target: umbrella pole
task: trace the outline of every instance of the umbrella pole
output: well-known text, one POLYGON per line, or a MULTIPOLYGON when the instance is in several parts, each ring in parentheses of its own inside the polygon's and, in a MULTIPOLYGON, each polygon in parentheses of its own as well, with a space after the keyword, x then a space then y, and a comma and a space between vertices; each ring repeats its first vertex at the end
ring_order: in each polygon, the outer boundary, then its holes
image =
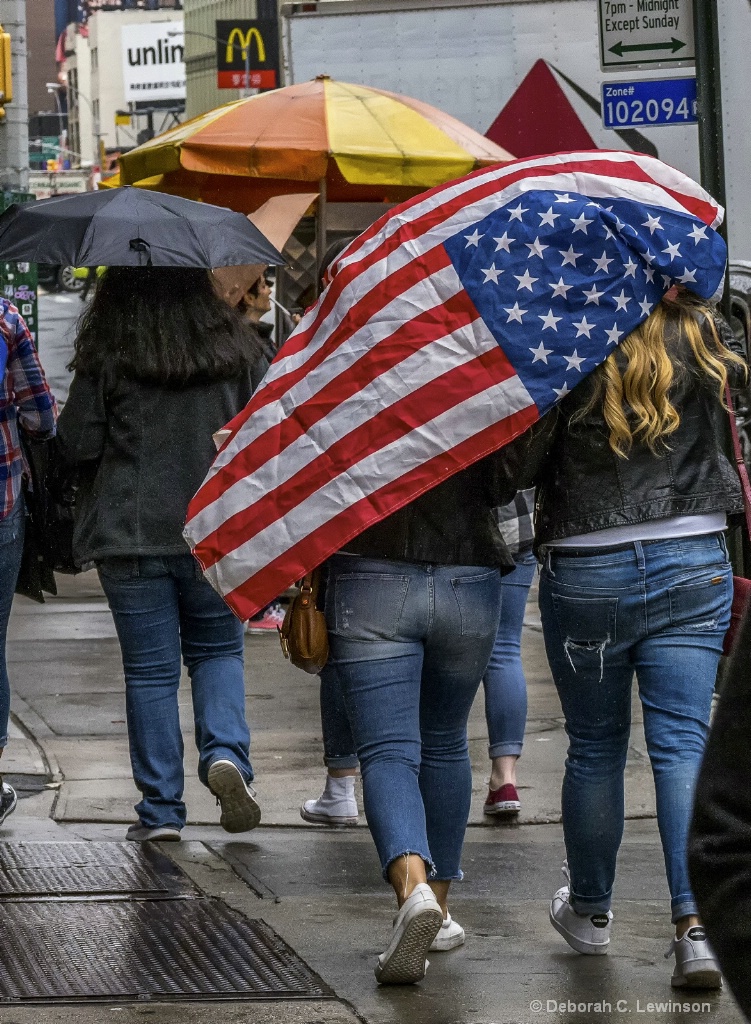
POLYGON ((319 282, 321 269, 326 251, 327 225, 327 182, 325 177, 319 181, 319 193, 316 224, 316 261, 317 269, 316 294, 320 293, 319 282))

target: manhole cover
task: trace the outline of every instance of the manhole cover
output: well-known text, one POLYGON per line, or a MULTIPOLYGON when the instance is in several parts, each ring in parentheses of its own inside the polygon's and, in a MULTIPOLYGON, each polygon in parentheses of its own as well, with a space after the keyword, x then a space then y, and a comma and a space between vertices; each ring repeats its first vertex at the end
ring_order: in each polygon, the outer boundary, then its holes
POLYGON ((0 901, 21 897, 134 895, 161 898, 196 894, 186 877, 167 857, 146 844, 130 846, 119 843, 70 842, 66 843, 0 843, 0 901))
POLYGON ((255 999, 332 998, 334 994, 263 921, 248 920, 219 901, 208 899, 192 900, 83 903, 76 901, 5 902, 0 913, 0 1002, 159 999, 255 999))

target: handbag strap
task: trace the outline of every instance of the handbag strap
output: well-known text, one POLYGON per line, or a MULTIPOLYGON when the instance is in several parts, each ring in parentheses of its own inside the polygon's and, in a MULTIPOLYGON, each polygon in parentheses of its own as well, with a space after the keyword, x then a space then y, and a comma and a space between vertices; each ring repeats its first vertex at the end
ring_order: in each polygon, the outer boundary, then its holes
POLYGON ((725 383, 725 397, 728 410, 733 447, 737 471, 740 479, 742 489, 747 530, 751 538, 751 484, 743 456, 737 426, 734 408, 729 383, 725 383))

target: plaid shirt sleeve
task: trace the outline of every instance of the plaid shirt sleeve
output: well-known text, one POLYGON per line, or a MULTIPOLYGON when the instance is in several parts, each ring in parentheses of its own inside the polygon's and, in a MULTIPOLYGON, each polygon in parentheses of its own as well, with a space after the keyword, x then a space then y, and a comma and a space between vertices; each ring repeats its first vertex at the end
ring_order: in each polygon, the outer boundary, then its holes
POLYGON ((512 502, 495 510, 500 531, 511 554, 515 556, 526 553, 532 549, 534 538, 534 519, 535 487, 518 492, 512 502))
POLYGON ((10 393, 6 398, 17 407, 19 425, 32 436, 43 439, 54 435, 57 416, 57 405, 48 385, 27 326, 16 308, 5 300, 0 310, 5 325, 8 354, 6 371, 10 393))

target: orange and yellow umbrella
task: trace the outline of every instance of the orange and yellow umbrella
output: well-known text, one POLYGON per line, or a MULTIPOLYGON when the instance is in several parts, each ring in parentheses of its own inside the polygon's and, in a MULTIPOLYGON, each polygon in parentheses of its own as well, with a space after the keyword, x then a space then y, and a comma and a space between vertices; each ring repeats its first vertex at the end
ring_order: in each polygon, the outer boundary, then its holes
POLYGON ((321 76, 312 81, 287 87, 226 104, 170 130, 120 157, 120 183, 139 184, 150 178, 158 180, 159 189, 251 211, 273 194, 305 191, 299 183, 315 182, 331 201, 365 201, 396 202, 481 167, 514 159, 508 152, 449 115, 421 101, 374 88, 344 83, 321 76), (254 179, 253 188, 248 190, 248 179, 254 179))

